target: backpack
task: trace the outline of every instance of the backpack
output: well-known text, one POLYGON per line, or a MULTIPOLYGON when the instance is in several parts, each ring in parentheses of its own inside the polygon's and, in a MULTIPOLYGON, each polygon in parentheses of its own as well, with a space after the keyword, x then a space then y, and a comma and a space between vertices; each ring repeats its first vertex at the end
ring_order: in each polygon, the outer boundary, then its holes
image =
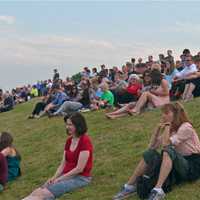
MULTIPOLYGON (((159 175, 161 163, 161 158, 159 157, 154 157, 154 159, 149 163, 145 174, 137 178, 137 185, 136 183, 137 189, 137 193, 140 199, 144 199, 148 198, 149 195, 151 191, 155 186, 157 182, 159 175)), ((169 175, 162 187, 164 191, 165 192, 169 192, 171 189, 170 175, 169 175)))

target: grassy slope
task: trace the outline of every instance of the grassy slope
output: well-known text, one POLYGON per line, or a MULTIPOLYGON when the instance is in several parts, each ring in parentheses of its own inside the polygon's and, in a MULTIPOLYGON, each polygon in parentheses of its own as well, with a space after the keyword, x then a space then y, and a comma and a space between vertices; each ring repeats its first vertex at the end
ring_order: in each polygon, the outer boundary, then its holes
MULTIPOLYGON (((150 111, 137 117, 127 117, 111 121, 105 119, 103 112, 87 113, 85 115, 87 119, 89 127, 89 132, 93 140, 95 148, 95 160, 93 174, 94 176, 92 184, 88 187, 75 192, 72 194, 67 194, 60 198, 62 200, 66 199, 75 200, 109 200, 117 192, 120 187, 127 179, 140 158, 143 151, 146 147, 152 130, 159 120, 160 110, 150 111)), ((61 159, 66 138, 64 126, 62 118, 57 118, 49 119, 45 118, 38 120, 27 120, 26 118, 32 109, 35 102, 23 104, 18 106, 11 112, 0 114, 0 131, 10 131, 14 136, 16 145, 22 156, 22 171, 23 175, 18 180, 8 184, 6 190, 0 195, 0 199, 5 200, 16 200, 20 199, 31 192, 35 188, 42 184, 47 178, 52 176, 56 169, 61 159)), ((200 200, 200 190, 199 192, 200 181, 195 183, 177 187, 168 195, 166 199, 171 200, 179 199, 184 200, 189 199, 196 200, 200 200)), ((198 110, 198 104, 200 104, 200 99, 195 99, 194 101, 186 104, 187 111, 190 111, 190 116, 200 134, 200 121, 199 123, 200 113, 198 110)), ((135 200, 139 198, 134 197, 135 200)))

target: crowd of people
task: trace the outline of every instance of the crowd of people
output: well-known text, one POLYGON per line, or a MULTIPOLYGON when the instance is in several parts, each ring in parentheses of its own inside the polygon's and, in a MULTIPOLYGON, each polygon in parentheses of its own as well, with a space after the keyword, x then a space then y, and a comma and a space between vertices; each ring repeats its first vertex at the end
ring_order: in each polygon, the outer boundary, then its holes
MULTIPOLYGON (((167 57, 163 54, 159 54, 159 60, 154 60, 153 56, 149 56, 147 62, 143 62, 142 58, 138 58, 138 62, 133 58, 120 68, 118 67, 107 69, 105 65, 101 65, 99 72, 96 67, 90 69, 86 66, 80 74, 80 80, 67 77, 65 81, 61 79, 57 69, 54 70, 54 75, 52 80, 42 81, 32 86, 25 87, 12 90, 11 95, 7 90, 6 92, 0 91, 0 100, 2 103, 0 107, 0 112, 5 112, 11 110, 16 104, 24 102, 35 97, 39 97, 37 102, 34 106, 32 113, 27 117, 30 119, 40 118, 47 115, 50 118, 58 116, 63 116, 66 124, 66 128, 69 135, 65 147, 62 161, 53 177, 51 178, 41 187, 32 192, 29 196, 25 197, 24 200, 43 199, 55 199, 65 193, 87 185, 91 182, 91 172, 93 164, 93 148, 91 140, 87 133, 87 124, 81 112, 95 111, 101 109, 106 109, 106 119, 114 119, 128 115, 132 116, 136 116, 141 113, 156 108, 162 108, 162 114, 160 121, 151 139, 148 149, 144 153, 142 158, 132 175, 119 193, 114 196, 112 200, 119 200, 124 199, 136 192, 141 198, 145 197, 149 200, 159 200, 164 198, 166 192, 170 190, 173 185, 181 182, 195 180, 200 177, 200 142, 197 134, 182 105, 175 100, 189 101, 196 97, 200 96, 200 52, 196 55, 192 55, 189 49, 184 49, 179 60, 175 61, 171 50, 167 50, 167 57), (157 150, 162 149, 161 154, 157 150), (154 178, 154 182, 149 181, 154 178)), ((6 145, 1 151, 0 157, 2 161, 5 170, 2 181, 0 180, 0 186, 4 186, 7 179, 7 171, 4 158, 11 154, 5 154, 6 145)), ((10 145, 13 150, 9 152, 20 161, 18 153, 14 147, 10 145)), ((4 140, 0 136, 0 144, 4 140)), ((20 175, 19 171, 15 177, 20 175)))
POLYGON ((101 65, 101 69, 99 71, 95 66, 91 71, 88 67, 84 67, 82 72, 80 72, 80 80, 67 77, 65 80, 61 80, 58 70, 54 68, 54 75, 52 79, 43 81, 39 81, 35 84, 21 87, 14 89, 10 92, 0 90, 0 112, 5 112, 11 110, 16 104, 25 102, 35 97, 40 97, 40 102, 34 108, 30 118, 39 118, 46 114, 51 117, 61 115, 69 115, 78 110, 97 110, 101 108, 116 108, 120 109, 105 115, 109 118, 113 119, 127 114, 134 115, 146 110, 161 106, 174 100, 179 100, 188 101, 195 97, 200 96, 200 51, 197 55, 192 56, 189 49, 184 49, 180 59, 175 61, 171 50, 167 50, 167 57, 159 53, 159 60, 154 60, 153 56, 148 56, 148 61, 144 62, 142 58, 139 58, 137 64, 135 59, 133 58, 120 68, 115 66, 108 70, 105 65, 101 65))
MULTIPOLYGON (((147 62, 143 62, 141 57, 136 64, 134 59, 132 57, 131 62, 128 62, 120 68, 116 67, 108 69, 102 64, 99 72, 96 67, 90 71, 86 66, 80 74, 80 80, 75 80, 68 77, 64 80, 59 79, 59 74, 56 70, 55 72, 51 87, 46 90, 46 94, 42 96, 41 101, 36 104, 29 118, 39 118, 45 115, 50 117, 71 115, 73 112, 80 111, 92 111, 100 109, 105 109, 112 111, 106 113, 106 118, 113 119, 127 115, 135 115, 139 114, 143 111, 163 106, 171 101, 178 100, 188 101, 196 97, 200 96, 200 75, 199 71, 200 65, 200 53, 194 56, 192 56, 189 49, 184 49, 183 53, 180 57, 181 60, 174 61, 171 50, 167 50, 167 57, 160 53, 158 62, 153 60, 153 56, 149 56, 147 62)), ((42 93, 38 88, 38 93, 42 93)))

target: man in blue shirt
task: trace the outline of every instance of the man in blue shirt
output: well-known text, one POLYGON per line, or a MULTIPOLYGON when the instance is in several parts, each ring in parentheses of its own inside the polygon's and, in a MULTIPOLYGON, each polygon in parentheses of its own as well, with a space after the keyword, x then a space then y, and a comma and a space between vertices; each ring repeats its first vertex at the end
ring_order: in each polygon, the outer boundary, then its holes
POLYGON ((46 106, 44 110, 44 113, 42 113, 42 116, 47 113, 47 114, 51 112, 52 111, 56 111, 67 99, 68 101, 68 98, 66 94, 62 91, 59 85, 60 84, 54 84, 52 87, 52 89, 55 95, 54 97, 55 97, 53 101, 46 106))

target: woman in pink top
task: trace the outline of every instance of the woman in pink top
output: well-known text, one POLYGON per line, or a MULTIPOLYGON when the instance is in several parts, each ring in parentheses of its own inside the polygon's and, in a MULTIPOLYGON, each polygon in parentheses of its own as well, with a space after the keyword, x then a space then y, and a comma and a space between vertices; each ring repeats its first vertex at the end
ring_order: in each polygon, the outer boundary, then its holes
POLYGON ((52 177, 41 187, 32 192, 29 196, 22 200, 53 200, 59 197, 65 193, 70 192, 76 189, 83 187, 87 185, 91 182, 91 172, 93 165, 93 146, 91 142, 90 138, 87 134, 87 125, 85 119, 81 114, 77 112, 72 114, 69 118, 65 117, 64 120, 66 124, 66 129, 69 136, 66 141, 62 160, 53 177, 52 177))
POLYGON ((140 161, 133 174, 120 192, 115 195, 113 199, 116 200, 123 199, 136 192, 137 184, 138 177, 142 176, 146 173, 148 168, 151 167, 152 163, 155 159, 159 160, 161 164, 157 181, 155 185, 152 189, 149 196, 148 200, 162 200, 165 196, 165 191, 163 190, 165 182, 171 174, 175 175, 175 182, 171 183, 172 184, 179 182, 195 180, 200 178, 200 142, 197 134, 186 114, 182 105, 178 103, 172 104, 171 103, 163 106, 162 110, 162 114, 161 121, 153 134, 149 145, 149 149, 144 152, 142 160, 140 161), (161 147, 162 151, 161 155, 157 150, 161 147))
POLYGON ((137 102, 133 102, 126 105, 120 109, 116 111, 109 113, 106 114, 107 117, 111 119, 114 119, 120 117, 125 116, 129 114, 140 114, 143 108, 148 105, 148 106, 155 107, 160 107, 168 103, 169 103, 170 99, 169 98, 169 89, 167 81, 163 79, 162 75, 160 71, 156 69, 153 69, 150 74, 151 78, 152 88, 148 91, 143 92, 139 98, 137 102))

